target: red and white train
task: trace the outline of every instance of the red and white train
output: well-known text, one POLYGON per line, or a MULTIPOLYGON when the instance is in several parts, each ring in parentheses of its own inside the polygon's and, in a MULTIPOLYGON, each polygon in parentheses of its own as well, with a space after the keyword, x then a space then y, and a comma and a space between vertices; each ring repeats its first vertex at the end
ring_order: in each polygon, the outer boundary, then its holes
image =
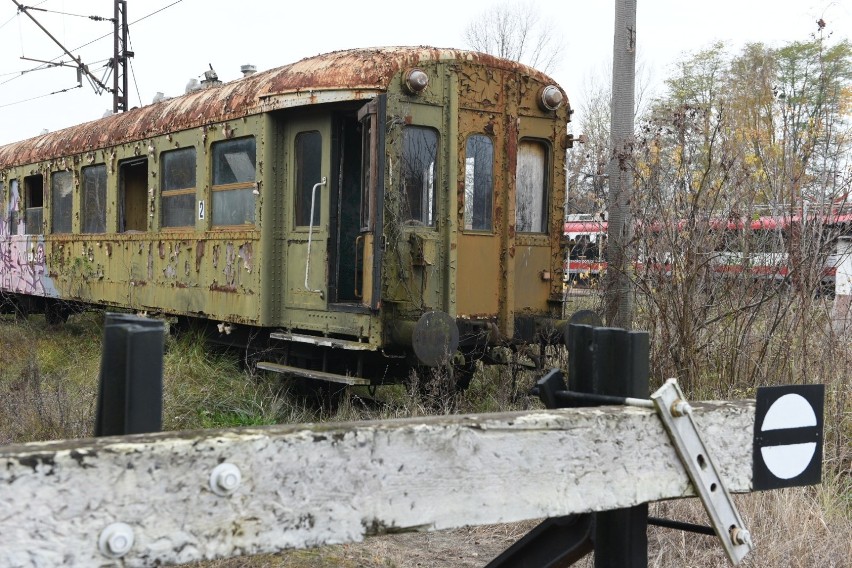
MULTIPOLYGON (((714 274, 731 277, 747 275, 754 279, 770 279, 786 281, 792 269, 787 250, 792 230, 799 227, 802 237, 809 240, 810 257, 819 258, 821 263, 820 290, 833 291, 837 269, 845 253, 837 248, 841 237, 852 237, 852 213, 843 212, 826 215, 808 215, 804 224, 801 216, 761 216, 751 220, 709 220, 699 229, 708 240, 706 253, 714 274)), ((564 237, 567 242, 567 251, 562 280, 574 286, 588 286, 594 283, 607 271, 606 244, 608 225, 605 215, 569 215, 564 225, 564 237)), ((668 230, 689 231, 688 222, 678 221, 677 227, 654 224, 644 229, 637 224, 639 235, 635 266, 637 270, 652 270, 661 274, 669 274, 678 261, 678 253, 661 243, 677 241, 663 235, 668 230), (649 246, 654 240, 659 244, 655 247, 649 246)))

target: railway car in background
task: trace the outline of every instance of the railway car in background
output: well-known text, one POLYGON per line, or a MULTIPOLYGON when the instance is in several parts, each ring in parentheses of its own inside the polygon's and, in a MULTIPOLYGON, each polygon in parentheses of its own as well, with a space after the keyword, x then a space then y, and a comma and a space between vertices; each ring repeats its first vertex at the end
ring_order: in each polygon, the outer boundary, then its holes
POLYGON ((543 73, 518 63, 475 52, 424 47, 393 47, 349 50, 322 55, 0 148, 0 192, 4 216, 0 225, 0 284, 5 306, 23 312, 44 312, 49 321, 63 321, 71 306, 97 306, 172 316, 204 325, 214 339, 269 353, 259 366, 292 375, 351 384, 376 384, 404 379, 412 367, 505 360, 505 352, 550 341, 561 326, 562 215, 570 110, 565 92, 543 73))
MULTIPOLYGON (((721 277, 747 277, 753 280, 787 281, 790 273, 789 258, 787 250, 791 230, 807 230, 807 237, 819 251, 821 266, 819 292, 833 294, 836 272, 843 256, 837 252, 838 237, 852 233, 852 214, 844 212, 831 212, 827 214, 809 215, 804 225, 801 216, 762 216, 749 220, 709 220, 699 231, 704 231, 708 257, 713 273, 721 277)), ((587 287, 595 283, 606 271, 606 239, 608 224, 603 214, 598 216, 577 214, 567 216, 563 229, 563 237, 567 245, 568 253, 564 265, 563 278, 566 283, 581 287, 587 287)), ((661 224, 637 226, 637 254, 635 264, 636 270, 650 270, 659 274, 670 274, 673 264, 677 262, 677 252, 649 244, 664 241, 655 235, 671 230, 685 230, 685 221, 678 221, 678 227, 666 227, 661 224)))
POLYGON ((605 214, 568 214, 563 228, 563 232, 567 250, 567 255, 563 272, 563 281, 574 285, 587 286, 597 281, 606 269, 606 261, 604 256, 606 247, 607 223, 605 214))

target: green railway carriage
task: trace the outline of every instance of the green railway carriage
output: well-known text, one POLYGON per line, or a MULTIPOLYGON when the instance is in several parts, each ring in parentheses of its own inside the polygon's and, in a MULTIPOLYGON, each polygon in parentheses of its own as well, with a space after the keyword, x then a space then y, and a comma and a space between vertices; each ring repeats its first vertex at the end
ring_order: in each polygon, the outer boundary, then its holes
POLYGON ((3 217, 0 227, 0 287, 7 307, 44 312, 52 320, 61 320, 69 303, 111 307, 205 321, 215 337, 231 343, 277 346, 277 360, 259 365, 293 374, 354 384, 373 384, 400 378, 412 365, 499 360, 498 353, 547 339, 560 324, 562 255, 560 241, 564 195, 564 154, 570 110, 563 92, 549 77, 524 65, 479 53, 423 47, 393 47, 333 52, 0 148, 0 183, 3 217))

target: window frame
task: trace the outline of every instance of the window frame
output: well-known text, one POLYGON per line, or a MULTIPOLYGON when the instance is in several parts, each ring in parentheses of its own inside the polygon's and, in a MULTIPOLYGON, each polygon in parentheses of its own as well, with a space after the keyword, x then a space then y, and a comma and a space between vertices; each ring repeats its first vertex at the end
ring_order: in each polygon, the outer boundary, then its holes
POLYGON ((59 170, 50 173, 50 234, 69 234, 73 233, 73 194, 74 172, 67 170, 59 170), (60 176, 67 176, 69 180, 70 191, 67 196, 70 205, 67 216, 67 222, 68 226, 67 230, 57 230, 56 225, 57 215, 60 211, 57 197, 55 193, 57 186, 55 180, 60 176))
POLYGON ((518 200, 520 196, 519 189, 518 177, 519 165, 516 162, 515 190, 515 228, 517 234, 527 236, 537 236, 549 234, 550 214, 549 200, 550 198, 551 186, 553 155, 552 147, 549 140, 543 138, 531 137, 523 137, 518 142, 518 148, 516 161, 520 159, 521 153, 521 147, 525 144, 534 143, 544 150, 544 158, 542 167, 541 218, 541 230, 521 230, 518 215, 518 200))
POLYGON ((197 194, 198 184, 198 149, 193 145, 162 152, 160 156, 160 181, 159 214, 160 229, 168 231, 178 231, 194 228, 196 223, 198 202, 197 194), (192 152, 192 179, 193 183, 192 187, 166 188, 168 179, 166 170, 167 164, 171 157, 179 153, 187 153, 192 152), (192 194, 193 200, 191 223, 184 225, 165 225, 166 199, 192 194))
POLYGON ((80 234, 103 234, 107 232, 107 205, 109 193, 108 189, 109 181, 109 177, 107 167, 105 163, 83 166, 80 171, 80 234), (89 220, 86 213, 88 209, 87 204, 87 200, 86 171, 96 171, 98 169, 103 170, 103 207, 100 213, 100 220, 103 229, 99 231, 87 230, 87 223, 89 220))
POLYGON ((317 228, 322 226, 322 186, 317 189, 318 193, 314 205, 314 219, 304 220, 310 217, 310 207, 311 195, 314 185, 322 181, 323 166, 322 162, 323 146, 324 142, 322 132, 318 129, 314 128, 309 130, 299 130, 293 138, 293 174, 294 178, 293 217, 294 228, 298 229, 317 228), (319 145, 317 170, 319 175, 315 182, 312 177, 306 181, 302 178, 303 168, 300 158, 300 149, 299 145, 300 139, 306 138, 306 135, 316 135, 319 145))
POLYGON ((8 180, 8 194, 5 199, 5 208, 4 212, 5 218, 8 223, 9 235, 17 235, 24 234, 22 225, 21 212, 21 185, 20 178, 15 177, 8 180), (15 200, 13 203, 13 197, 15 200))
POLYGON ((481 132, 471 132, 465 139, 465 150, 463 160, 464 190, 463 197, 462 231, 481 234, 493 234, 494 226, 495 168, 496 164, 495 155, 495 142, 493 137, 481 132), (487 220, 489 225, 484 228, 478 228, 473 226, 476 215, 475 211, 476 205, 476 167, 474 161, 473 184, 471 190, 472 202, 470 206, 471 215, 468 220, 468 175, 467 171, 469 156, 468 152, 470 140, 475 137, 481 138, 488 141, 490 150, 490 163, 488 195, 489 204, 487 220), (467 227, 470 220, 471 228, 467 227))
POLYGON ((439 130, 432 126, 421 124, 406 124, 403 128, 400 161, 400 174, 397 189, 401 196, 400 203, 406 209, 402 211, 401 220, 403 225, 410 228, 415 227, 434 230, 438 230, 438 225, 440 201, 439 197, 441 173, 439 169, 441 154, 441 138, 439 130), (406 157, 407 142, 406 135, 413 130, 434 133, 434 151, 431 175, 431 217, 427 222, 422 220, 424 211, 428 212, 427 201, 423 201, 423 187, 421 187, 419 197, 421 209, 421 214, 419 219, 412 218, 409 213, 411 200, 411 196, 406 186, 406 157))
POLYGON ((24 233, 28 235, 44 235, 45 187, 45 176, 40 173, 25 176, 23 179, 24 197, 23 195, 24 207, 24 233), (36 206, 32 205, 34 195, 38 190, 30 184, 36 178, 40 178, 40 188, 41 193, 40 198, 40 205, 36 206), (32 225, 38 225, 37 230, 33 231, 32 225), (34 218, 37 212, 37 218, 34 218))
POLYGON ((254 135, 222 140, 214 142, 211 146, 210 155, 210 172, 209 176, 210 184, 210 225, 218 230, 227 229, 245 229, 251 227, 256 227, 257 221, 257 141, 254 135), (252 142, 254 157, 253 165, 254 171, 253 179, 249 181, 240 181, 222 184, 215 184, 217 160, 216 162, 217 149, 227 145, 248 140, 252 142), (251 221, 237 224, 217 222, 216 215, 217 210, 215 200, 216 194, 221 192, 242 191, 251 190, 252 197, 251 216, 251 221))

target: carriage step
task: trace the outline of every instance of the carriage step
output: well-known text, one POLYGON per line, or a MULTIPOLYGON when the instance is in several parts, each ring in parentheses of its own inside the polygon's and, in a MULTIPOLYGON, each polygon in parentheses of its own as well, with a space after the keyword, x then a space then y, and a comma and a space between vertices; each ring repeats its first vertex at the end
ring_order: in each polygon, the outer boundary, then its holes
POLYGON ((286 375, 346 384, 349 385, 370 385, 371 381, 368 379, 319 371, 284 365, 272 362, 257 362, 256 368, 286 375))
POLYGON ((276 332, 270 334, 270 338, 279 340, 312 344, 317 346, 328 347, 347 350, 374 350, 375 348, 367 343, 327 337, 298 334, 283 332, 276 332))

